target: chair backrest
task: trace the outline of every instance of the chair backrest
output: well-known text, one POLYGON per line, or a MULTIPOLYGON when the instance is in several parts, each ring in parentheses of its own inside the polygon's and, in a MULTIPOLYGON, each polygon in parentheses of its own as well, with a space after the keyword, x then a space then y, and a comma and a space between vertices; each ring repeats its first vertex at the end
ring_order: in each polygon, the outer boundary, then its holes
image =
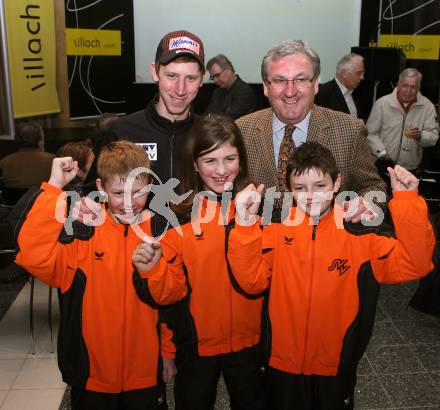
POLYGON ((24 194, 28 189, 26 188, 14 188, 4 187, 1 189, 2 197, 1 201, 2 205, 10 206, 14 206, 18 201, 24 194))
POLYGON ((14 237, 12 228, 10 222, 8 221, 8 217, 10 213, 10 209, 6 208, 7 207, 0 206, 0 250, 5 249, 16 248, 16 242, 14 237))

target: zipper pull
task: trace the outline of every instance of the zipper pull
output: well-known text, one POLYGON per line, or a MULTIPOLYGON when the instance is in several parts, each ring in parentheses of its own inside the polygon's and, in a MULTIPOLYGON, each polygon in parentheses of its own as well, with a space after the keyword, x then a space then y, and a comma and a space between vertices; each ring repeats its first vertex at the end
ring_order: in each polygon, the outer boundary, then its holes
POLYGON ((315 240, 316 238, 316 233, 317 225, 313 225, 312 236, 312 240, 315 240))

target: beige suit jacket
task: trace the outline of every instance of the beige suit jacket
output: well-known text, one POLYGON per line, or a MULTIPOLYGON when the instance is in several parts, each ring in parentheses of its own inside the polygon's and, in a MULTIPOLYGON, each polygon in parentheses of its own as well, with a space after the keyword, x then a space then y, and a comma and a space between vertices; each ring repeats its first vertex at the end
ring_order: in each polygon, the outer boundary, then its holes
MULTIPOLYGON (((347 114, 314 105, 312 109, 308 132, 307 141, 316 141, 327 147, 334 155, 340 172, 343 179, 340 191, 353 191, 362 196, 371 191, 386 191, 386 186, 384 182, 379 176, 372 160, 367 142, 368 133, 363 121, 347 114)), ((243 135, 248 158, 249 176, 252 181, 258 184, 263 183, 267 189, 277 185, 272 133, 272 116, 273 112, 270 107, 250 114, 240 118, 236 121, 243 135)))

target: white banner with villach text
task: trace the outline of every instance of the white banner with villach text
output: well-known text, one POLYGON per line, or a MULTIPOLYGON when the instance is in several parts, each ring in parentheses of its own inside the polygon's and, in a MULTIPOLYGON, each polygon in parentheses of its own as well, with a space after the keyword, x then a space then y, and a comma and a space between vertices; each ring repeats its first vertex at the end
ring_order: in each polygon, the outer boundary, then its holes
POLYGON ((5 8, 7 39, 10 71, 13 101, 14 117, 18 118, 55 113, 60 111, 56 85, 56 43, 54 19, 54 0, 29 1, 25 0, 5 0, 5 8))

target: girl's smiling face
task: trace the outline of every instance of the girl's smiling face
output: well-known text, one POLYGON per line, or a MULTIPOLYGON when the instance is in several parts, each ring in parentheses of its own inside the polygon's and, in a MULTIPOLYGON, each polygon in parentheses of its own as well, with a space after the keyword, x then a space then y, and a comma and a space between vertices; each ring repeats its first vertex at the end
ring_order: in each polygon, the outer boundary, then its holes
POLYGON ((212 191, 215 193, 220 194, 227 190, 231 190, 233 183, 239 172, 239 154, 237 148, 228 141, 226 141, 215 150, 206 154, 199 156, 194 163, 195 170, 198 172, 206 190, 212 191))

